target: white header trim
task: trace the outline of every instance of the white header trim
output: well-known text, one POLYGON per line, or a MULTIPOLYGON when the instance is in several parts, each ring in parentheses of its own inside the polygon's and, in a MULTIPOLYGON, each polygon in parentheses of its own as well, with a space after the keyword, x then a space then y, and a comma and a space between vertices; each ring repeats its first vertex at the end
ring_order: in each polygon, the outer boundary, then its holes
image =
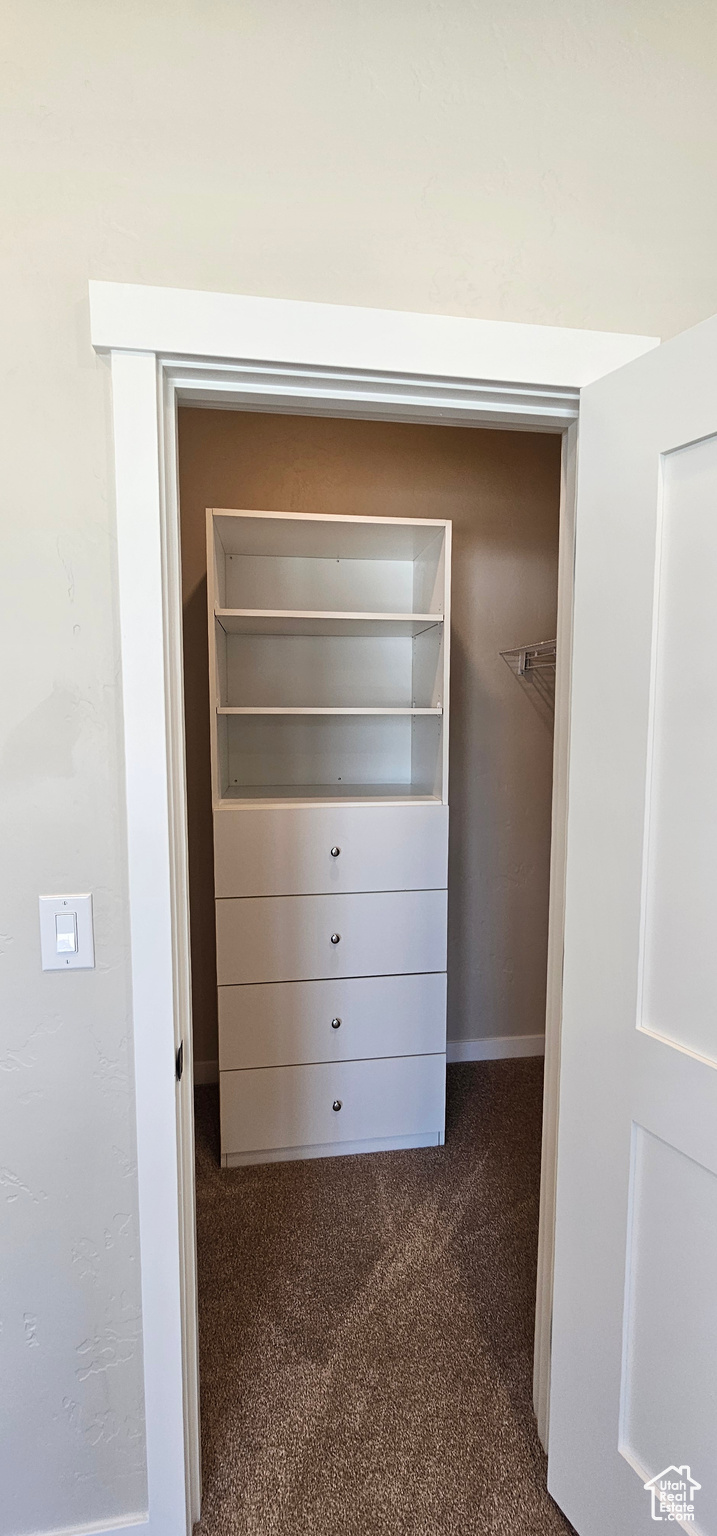
POLYGON ((505 322, 116 283, 90 281, 91 342, 98 350, 133 350, 217 359, 236 359, 438 377, 580 388, 658 345, 659 338, 505 322))

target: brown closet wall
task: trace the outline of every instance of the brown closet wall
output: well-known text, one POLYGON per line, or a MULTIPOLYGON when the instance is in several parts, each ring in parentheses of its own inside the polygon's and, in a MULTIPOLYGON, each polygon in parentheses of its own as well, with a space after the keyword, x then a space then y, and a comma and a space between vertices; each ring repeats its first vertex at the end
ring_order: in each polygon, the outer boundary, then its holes
POLYGON ((544 1028, 552 757, 552 729, 500 656, 500 650, 555 636, 556 612, 560 439, 549 435, 184 408, 180 411, 179 441, 195 1061, 212 1064, 217 1057, 207 651, 205 508, 211 506, 367 515, 451 517, 454 527, 450 782, 449 953, 448 1036, 453 1040, 537 1034, 544 1028))

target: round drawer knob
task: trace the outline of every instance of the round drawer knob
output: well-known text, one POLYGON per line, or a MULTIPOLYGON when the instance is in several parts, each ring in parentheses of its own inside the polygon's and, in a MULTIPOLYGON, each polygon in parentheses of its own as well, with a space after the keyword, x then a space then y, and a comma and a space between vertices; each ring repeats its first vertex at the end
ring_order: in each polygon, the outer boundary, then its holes
POLYGON ((333 933, 330 940, 333 945, 337 945, 340 941, 341 936, 337 933, 333 933))
POLYGON ((334 858, 339 857, 341 850, 339 846, 335 845, 331 847, 330 854, 334 858))
POLYGON ((342 1107, 342 1101, 338 1099, 334 1099, 332 1107, 335 1112, 339 1112, 342 1107))
POLYGON ((336 1017, 331 1020, 331 1025, 332 1029, 337 1030, 340 1028, 342 1021, 340 1017, 336 1017))

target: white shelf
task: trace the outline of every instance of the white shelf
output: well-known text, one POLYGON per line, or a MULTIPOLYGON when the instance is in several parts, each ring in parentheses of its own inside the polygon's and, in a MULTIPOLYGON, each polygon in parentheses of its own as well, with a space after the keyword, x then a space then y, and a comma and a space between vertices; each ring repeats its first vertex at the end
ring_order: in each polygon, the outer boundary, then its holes
POLYGON ((217 715, 240 716, 271 715, 285 716, 308 715, 331 716, 441 716, 443 711, 441 706, 432 708, 394 707, 277 706, 221 706, 217 707, 217 715))
POLYGON ((448 523, 444 520, 372 517, 327 513, 306 514, 293 512, 213 508, 210 513, 224 552, 228 556, 289 558, 294 559, 416 561, 431 543, 444 536, 448 523))
POLYGON ((283 635, 365 637, 371 638, 414 637, 443 622, 443 614, 376 613, 372 612, 335 612, 253 609, 215 609, 215 617, 226 634, 279 636, 283 635))
POLYGON ((388 803, 441 804, 441 796, 424 793, 409 783, 367 784, 334 784, 287 785, 229 785, 224 792, 219 805, 245 805, 289 802, 293 804, 306 803, 310 804, 355 801, 365 804, 369 803, 384 804, 388 803))

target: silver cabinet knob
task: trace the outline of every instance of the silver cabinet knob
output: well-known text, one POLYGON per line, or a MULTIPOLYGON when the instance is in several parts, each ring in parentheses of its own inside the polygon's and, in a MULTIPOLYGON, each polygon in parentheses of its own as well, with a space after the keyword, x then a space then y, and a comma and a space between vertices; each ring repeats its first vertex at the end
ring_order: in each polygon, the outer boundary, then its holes
POLYGON ((340 1017, 334 1017, 331 1021, 331 1025, 332 1029, 337 1030, 340 1028, 342 1021, 340 1017))
POLYGON ((334 945, 338 944, 340 941, 340 934, 336 933, 332 933, 330 942, 334 945))
POLYGON ((342 1107, 342 1101, 338 1099, 334 1099, 332 1107, 335 1112, 339 1112, 342 1107))
POLYGON ((332 857, 336 858, 340 855, 341 849, 336 845, 331 847, 330 853, 332 857))

